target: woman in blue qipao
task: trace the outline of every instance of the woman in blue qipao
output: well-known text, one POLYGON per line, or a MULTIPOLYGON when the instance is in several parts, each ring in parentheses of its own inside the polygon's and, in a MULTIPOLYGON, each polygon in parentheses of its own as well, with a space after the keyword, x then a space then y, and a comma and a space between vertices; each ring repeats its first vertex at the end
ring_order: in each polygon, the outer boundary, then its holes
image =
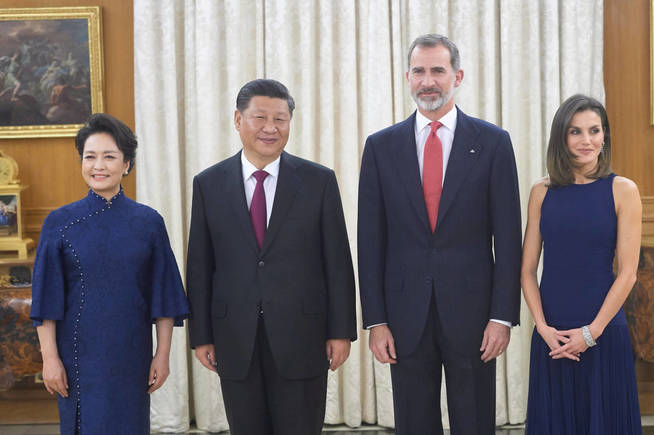
POLYGON ((37 328, 42 353, 44 383, 50 393, 58 393, 61 434, 149 434, 150 401, 149 394, 162 386, 169 373, 169 357, 173 325, 182 326, 188 307, 177 265, 171 249, 162 217, 155 211, 126 197, 121 187, 121 179, 132 169, 137 145, 135 136, 125 124, 107 114, 94 114, 77 134, 75 144, 82 160, 82 176, 90 188, 87 197, 53 211, 44 222, 36 255, 32 291, 32 318, 37 328), (157 347, 153 358, 152 323, 156 323, 157 347))
POLYGON ((525 299, 535 322, 531 345, 530 372, 526 435, 633 435, 642 433, 633 356, 623 305, 635 282, 640 249, 642 208, 637 187, 631 180, 612 174, 610 165, 611 143, 609 124, 605 109, 596 99, 575 94, 564 102, 554 116, 547 153, 547 166, 549 177, 536 183, 531 190, 528 209, 528 220, 524 243, 521 281, 525 299), (542 248, 544 258, 540 289, 537 280, 537 270, 542 248), (613 258, 617 258, 617 275, 613 273, 613 258))

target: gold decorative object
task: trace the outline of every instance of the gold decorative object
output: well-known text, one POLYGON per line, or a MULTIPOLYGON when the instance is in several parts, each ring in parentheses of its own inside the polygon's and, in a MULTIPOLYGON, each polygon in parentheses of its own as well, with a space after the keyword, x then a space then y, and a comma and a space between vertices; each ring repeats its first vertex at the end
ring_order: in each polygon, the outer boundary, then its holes
POLYGON ((0 288, 5 288, 10 287, 12 286, 11 277, 9 274, 2 274, 4 275, 0 275, 0 288))
POLYGON ((0 150, 0 185, 19 184, 18 175, 19 171, 17 162, 11 157, 6 155, 0 150))
POLYGON ((0 151, 0 251, 12 251, 17 252, 18 258, 23 259, 27 258, 28 252, 34 245, 34 241, 30 238, 24 238, 24 223, 21 200, 21 192, 29 187, 19 185, 18 174, 18 166, 15 160, 0 151))
POLYGON ((0 138, 52 137, 75 136, 90 114, 103 111, 103 94, 102 18, 100 6, 79 7, 20 8, 0 9, 0 35, 4 35, 0 48, 0 138))

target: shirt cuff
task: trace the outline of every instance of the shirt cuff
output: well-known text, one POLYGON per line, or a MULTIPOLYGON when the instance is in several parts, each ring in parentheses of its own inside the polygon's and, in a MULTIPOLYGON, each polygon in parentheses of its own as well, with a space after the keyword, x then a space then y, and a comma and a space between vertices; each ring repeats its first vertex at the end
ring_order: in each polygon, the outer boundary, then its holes
POLYGON ((367 327, 366 330, 370 330, 374 327, 383 325, 387 325, 387 323, 377 323, 379 324, 374 324, 367 327))
POLYGON ((499 323, 510 328, 512 327, 512 324, 510 322, 502 320, 496 319, 490 319, 490 321, 494 322, 499 323))

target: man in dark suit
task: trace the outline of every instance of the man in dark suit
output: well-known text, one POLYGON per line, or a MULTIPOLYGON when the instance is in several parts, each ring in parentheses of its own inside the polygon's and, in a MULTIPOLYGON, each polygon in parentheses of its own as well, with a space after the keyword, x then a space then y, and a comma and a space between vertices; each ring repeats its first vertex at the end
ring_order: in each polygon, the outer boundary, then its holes
POLYGON ((198 174, 194 179, 187 271, 187 289, 192 313, 189 320, 190 342, 200 363, 220 375, 222 392, 231 433, 237 435, 307 435, 320 433, 325 411, 327 369, 336 370, 348 357, 351 340, 356 340, 355 291, 352 263, 338 186, 333 170, 283 152, 288 136, 294 102, 285 86, 277 81, 260 79, 246 83, 238 94, 234 121, 243 145, 242 151, 198 174))
POLYGON ((369 136, 363 154, 359 191, 358 248, 360 289, 364 327, 370 330, 370 348, 379 362, 391 364, 396 434, 406 435, 443 433, 440 412, 441 371, 444 366, 447 385, 451 434, 495 434, 495 360, 508 346, 511 325, 519 322, 520 290, 521 226, 517 174, 512 147, 508 133, 489 123, 468 116, 454 105, 454 92, 463 79, 458 50, 450 40, 440 35, 425 35, 416 39, 410 47, 407 80, 418 109, 406 120, 369 136))

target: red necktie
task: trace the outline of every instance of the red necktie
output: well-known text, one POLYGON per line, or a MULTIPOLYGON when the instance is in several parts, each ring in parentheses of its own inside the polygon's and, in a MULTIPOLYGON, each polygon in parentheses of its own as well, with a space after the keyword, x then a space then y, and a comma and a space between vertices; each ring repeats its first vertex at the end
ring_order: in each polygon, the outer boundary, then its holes
POLYGON ((265 192, 263 186, 264 179, 270 174, 262 170, 258 170, 253 173, 253 175, 257 182, 254 191, 250 207, 250 215, 258 245, 260 249, 262 248, 266 230, 267 214, 265 192))
POLYGON ((442 125, 439 121, 430 122, 431 130, 425 144, 423 164, 423 185, 424 197, 429 219, 431 230, 434 231, 436 226, 439 206, 442 190, 443 164, 443 155, 442 144, 436 133, 436 132, 442 125))

